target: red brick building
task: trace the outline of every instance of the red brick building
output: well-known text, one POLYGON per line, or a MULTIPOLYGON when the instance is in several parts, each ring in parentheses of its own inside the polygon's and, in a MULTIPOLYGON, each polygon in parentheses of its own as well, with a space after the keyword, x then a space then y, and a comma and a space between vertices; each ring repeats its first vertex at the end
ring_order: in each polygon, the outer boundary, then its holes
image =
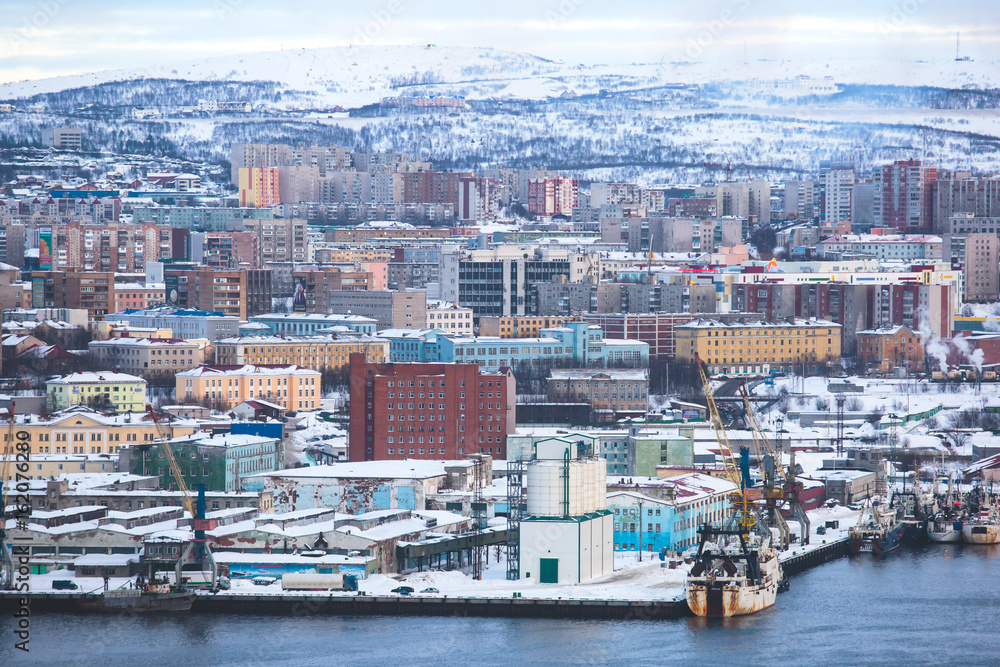
POLYGON ((507 367, 490 372, 475 364, 413 363, 368 363, 364 354, 352 354, 350 364, 350 424, 349 455, 350 461, 420 459, 458 459, 473 453, 491 454, 496 459, 506 459, 506 438, 515 428, 515 383, 513 374, 507 367))

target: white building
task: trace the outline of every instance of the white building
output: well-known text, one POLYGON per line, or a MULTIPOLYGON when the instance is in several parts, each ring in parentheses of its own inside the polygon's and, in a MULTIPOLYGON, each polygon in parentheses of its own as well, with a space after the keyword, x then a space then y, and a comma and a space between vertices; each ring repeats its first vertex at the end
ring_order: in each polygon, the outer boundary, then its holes
POLYGON ((469 336, 473 335, 473 312, 471 308, 461 307, 453 303, 442 301, 428 301, 426 307, 426 328, 442 330, 448 333, 469 336))
MULTIPOLYGON (((595 457, 564 460, 560 458, 533 461, 527 468, 527 517, 520 521, 520 577, 543 583, 578 583, 613 571, 614 515, 606 507, 606 463, 595 457)), ((555 456, 558 452, 543 452, 555 456)))

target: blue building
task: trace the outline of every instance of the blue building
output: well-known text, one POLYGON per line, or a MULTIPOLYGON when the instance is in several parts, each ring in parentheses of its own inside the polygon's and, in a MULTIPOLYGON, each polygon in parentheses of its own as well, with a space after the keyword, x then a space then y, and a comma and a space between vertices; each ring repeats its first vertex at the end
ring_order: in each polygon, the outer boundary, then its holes
POLYGON ((270 333, 286 335, 312 335, 330 327, 339 326, 345 326, 359 333, 367 335, 374 335, 378 324, 375 319, 358 315, 344 314, 320 314, 298 313, 285 314, 277 313, 255 315, 249 319, 254 322, 265 324, 270 328, 270 333))
POLYGON ((705 523, 720 523, 728 512, 727 495, 736 489, 728 480, 700 473, 689 473, 662 479, 648 478, 608 478, 607 507, 614 512, 614 539, 616 551, 635 551, 658 552, 665 548, 669 551, 681 552, 698 544, 698 527, 705 523))

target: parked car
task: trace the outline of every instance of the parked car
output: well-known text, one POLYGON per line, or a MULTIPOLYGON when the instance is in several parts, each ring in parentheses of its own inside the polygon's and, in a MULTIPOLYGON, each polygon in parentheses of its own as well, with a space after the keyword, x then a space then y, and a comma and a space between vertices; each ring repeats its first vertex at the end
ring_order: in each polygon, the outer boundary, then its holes
POLYGON ((76 590, 80 587, 76 583, 70 580, 54 580, 52 583, 52 588, 55 590, 76 590))
POLYGON ((391 590, 392 593, 396 593, 400 595, 409 595, 413 593, 415 589, 409 586, 401 586, 391 590))
POLYGON ((856 503, 849 503, 848 508, 854 511, 859 511, 863 508, 863 504, 855 502, 856 503))
POLYGON ((265 586, 273 584, 277 581, 277 578, 268 576, 258 576, 251 579, 252 583, 256 585, 265 586))
POLYGON ((820 526, 816 528, 816 533, 819 535, 825 535, 827 531, 826 527, 824 526, 820 526))
POLYGON ((422 590, 421 589, 421 593, 428 594, 436 594, 441 592, 436 588, 432 587, 429 587, 422 590))

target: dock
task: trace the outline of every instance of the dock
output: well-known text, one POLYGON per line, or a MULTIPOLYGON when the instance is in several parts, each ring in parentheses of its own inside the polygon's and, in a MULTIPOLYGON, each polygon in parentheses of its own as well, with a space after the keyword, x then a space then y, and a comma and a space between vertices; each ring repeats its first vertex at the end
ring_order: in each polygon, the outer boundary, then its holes
MULTIPOLYGON (((404 595, 392 596, 337 592, 324 594, 236 593, 223 591, 218 593, 200 592, 190 613, 292 616, 318 615, 341 616, 444 616, 608 620, 670 620, 692 616, 684 598, 651 600, 568 598, 497 597, 404 595)), ((23 597, 29 598, 32 612, 77 612, 79 602, 98 596, 76 592, 42 591, 23 593, 0 591, 0 612, 15 611, 23 597)), ((811 545, 803 550, 793 550, 781 556, 781 563, 786 575, 794 575, 848 554, 848 539, 842 538, 819 545, 811 545)))

